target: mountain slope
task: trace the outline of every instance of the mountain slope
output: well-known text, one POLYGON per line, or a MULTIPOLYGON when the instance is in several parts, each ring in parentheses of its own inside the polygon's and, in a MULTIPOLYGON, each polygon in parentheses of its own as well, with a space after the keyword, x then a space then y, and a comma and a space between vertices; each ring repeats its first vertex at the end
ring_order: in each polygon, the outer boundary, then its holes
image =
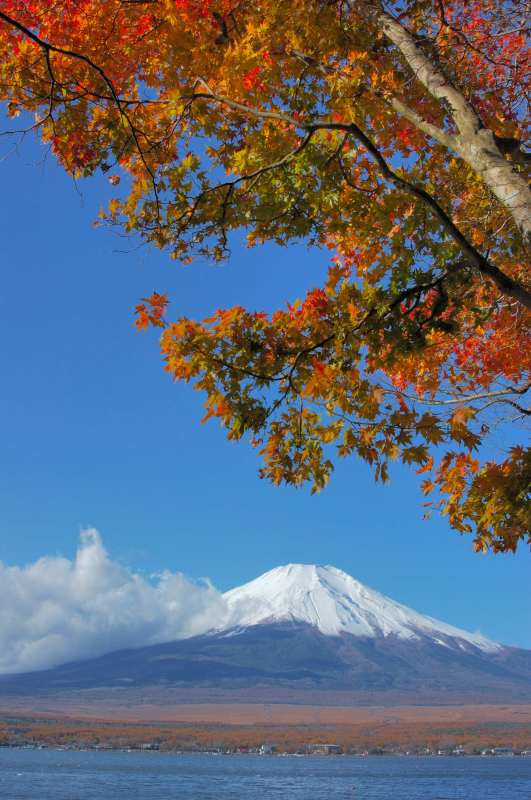
POLYGON ((308 624, 291 622, 256 625, 239 631, 238 635, 214 634, 158 645, 112 653, 95 659, 67 664, 49 670, 0 678, 0 696, 67 693, 104 688, 122 693, 124 689, 141 691, 143 687, 245 691, 246 698, 260 698, 266 690, 271 701, 281 701, 289 688, 292 701, 312 703, 312 695, 329 693, 340 692, 344 703, 368 702, 372 704, 401 703, 425 704, 453 702, 531 702, 531 652, 502 648, 490 655, 470 645, 466 650, 435 644, 428 638, 405 640, 392 635, 380 638, 358 637, 347 634, 327 636, 308 624))

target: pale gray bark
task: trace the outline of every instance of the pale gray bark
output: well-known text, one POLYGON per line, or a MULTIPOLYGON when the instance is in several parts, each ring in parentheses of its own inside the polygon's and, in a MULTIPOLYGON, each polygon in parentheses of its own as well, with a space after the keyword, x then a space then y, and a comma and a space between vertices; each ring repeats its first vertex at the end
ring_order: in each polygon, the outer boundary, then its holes
POLYGON ((398 22, 388 14, 380 12, 379 17, 380 24, 385 34, 401 52, 412 71, 434 98, 447 104, 457 131, 455 135, 448 134, 424 120, 399 100, 392 100, 393 107, 421 130, 455 151, 481 178, 495 196, 509 211, 525 241, 531 242, 531 192, 525 179, 506 158, 498 146, 492 131, 484 127, 480 118, 464 96, 424 54, 411 34, 398 22))
POLYGON ((449 148, 455 148, 456 144, 454 137, 437 126, 423 119, 420 115, 397 98, 392 97, 390 104, 399 114, 407 119, 416 127, 438 142, 449 148))

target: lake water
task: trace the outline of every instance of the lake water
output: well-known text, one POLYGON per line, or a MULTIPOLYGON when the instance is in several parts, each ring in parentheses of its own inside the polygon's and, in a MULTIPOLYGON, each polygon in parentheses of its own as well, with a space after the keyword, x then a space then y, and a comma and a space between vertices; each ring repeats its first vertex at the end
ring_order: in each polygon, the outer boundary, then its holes
POLYGON ((115 752, 104 753, 44 750, 25 750, 0 748, 0 800, 149 800, 337 800, 344 798, 350 800, 531 800, 531 758, 359 757, 303 757, 186 755, 157 753, 115 752))

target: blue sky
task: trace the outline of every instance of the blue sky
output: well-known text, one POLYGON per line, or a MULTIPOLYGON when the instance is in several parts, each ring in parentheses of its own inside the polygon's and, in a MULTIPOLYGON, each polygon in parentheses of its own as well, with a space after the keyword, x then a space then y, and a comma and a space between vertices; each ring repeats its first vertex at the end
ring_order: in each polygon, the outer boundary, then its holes
MULTIPOLYGON (((173 384, 162 370, 155 335, 135 332, 132 312, 139 299, 155 289, 170 294, 172 313, 203 316, 217 308, 237 303, 268 310, 293 299, 321 281, 330 255, 300 248, 235 249, 230 264, 178 266, 164 254, 123 239, 114 231, 92 228, 99 206, 112 191, 102 176, 74 186, 36 142, 31 139, 1 162, 2 214, 0 315, 3 383, 0 401, 3 464, 0 474, 0 561, 23 565, 47 554, 74 555, 81 527, 96 526, 113 558, 146 574, 167 568, 210 578, 222 591, 252 578, 268 569, 288 561, 337 565, 365 583, 422 612, 510 644, 531 647, 531 630, 527 617, 529 576, 528 553, 493 557, 473 554, 470 538, 457 536, 442 518, 422 521, 421 497, 415 474, 397 466, 388 487, 376 486, 366 466, 350 459, 339 464, 328 490, 313 498, 307 489, 275 488, 257 478, 258 458, 246 445, 227 442, 217 424, 200 425, 201 397, 188 387, 173 384)), ((11 146, 3 141, 2 156, 11 146)))

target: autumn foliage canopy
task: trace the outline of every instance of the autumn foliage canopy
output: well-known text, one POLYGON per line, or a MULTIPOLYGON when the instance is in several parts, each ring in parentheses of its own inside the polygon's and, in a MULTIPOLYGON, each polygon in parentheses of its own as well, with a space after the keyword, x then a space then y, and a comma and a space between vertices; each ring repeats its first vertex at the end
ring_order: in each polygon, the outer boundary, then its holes
POLYGON ((330 266, 326 283, 273 314, 238 307, 215 310, 207 320, 170 319, 166 297, 156 293, 138 304, 137 326, 160 328, 165 369, 177 380, 190 381, 206 395, 206 418, 219 418, 231 439, 247 438, 263 455, 262 475, 273 482, 324 487, 337 457, 356 455, 371 465, 377 480, 386 481, 391 460, 411 465, 420 475, 427 509, 439 507, 459 532, 472 532, 477 550, 513 551, 530 530, 531 455, 524 445, 530 360, 528 263, 531 232, 526 106, 530 71, 525 0, 260 0, 0 0, 0 94, 15 129, 33 126, 66 170, 78 177, 104 172, 117 193, 101 216, 188 264, 198 255, 216 260, 227 258, 232 232, 242 230, 249 244, 303 240, 320 247, 330 266))

